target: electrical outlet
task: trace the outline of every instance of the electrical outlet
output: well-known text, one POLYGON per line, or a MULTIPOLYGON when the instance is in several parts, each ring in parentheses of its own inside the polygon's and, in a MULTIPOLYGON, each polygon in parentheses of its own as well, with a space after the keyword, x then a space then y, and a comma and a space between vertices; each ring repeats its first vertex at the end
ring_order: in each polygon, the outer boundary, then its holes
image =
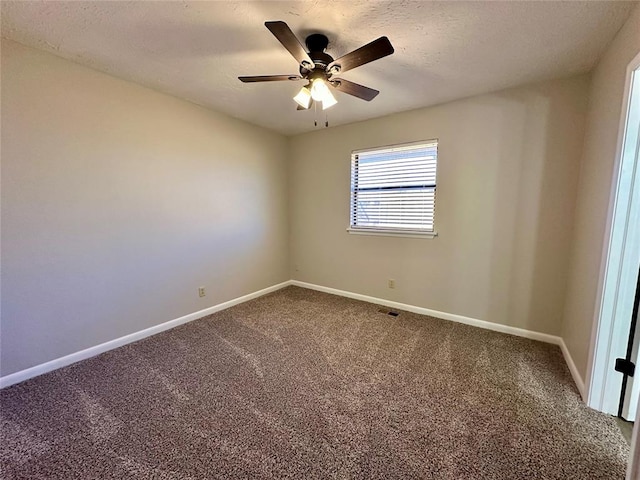
POLYGON ((205 287, 199 287, 198 290, 199 297, 204 297, 206 294, 205 287))
POLYGON ((395 280, 393 279, 389 279, 388 282, 388 288, 393 289, 395 289, 395 280))

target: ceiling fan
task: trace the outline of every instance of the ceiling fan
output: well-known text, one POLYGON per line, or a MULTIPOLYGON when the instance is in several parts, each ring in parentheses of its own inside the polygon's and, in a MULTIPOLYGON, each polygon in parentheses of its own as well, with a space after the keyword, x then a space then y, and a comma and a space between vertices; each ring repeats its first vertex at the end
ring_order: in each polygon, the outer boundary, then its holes
POLYGON ((335 105, 337 101, 331 92, 329 86, 337 90, 370 102, 380 91, 350 81, 333 77, 338 73, 347 71, 394 53, 394 49, 387 37, 383 36, 335 60, 329 54, 325 53, 328 43, 328 39, 325 35, 317 33, 307 36, 305 40, 307 51, 301 44, 287 24, 282 21, 269 21, 264 24, 271 32, 299 63, 299 74, 255 76, 244 76, 238 77, 243 83, 281 81, 290 81, 307 80, 308 84, 303 87, 294 98, 298 106, 298 110, 307 110, 314 102, 321 102, 323 110, 335 105))

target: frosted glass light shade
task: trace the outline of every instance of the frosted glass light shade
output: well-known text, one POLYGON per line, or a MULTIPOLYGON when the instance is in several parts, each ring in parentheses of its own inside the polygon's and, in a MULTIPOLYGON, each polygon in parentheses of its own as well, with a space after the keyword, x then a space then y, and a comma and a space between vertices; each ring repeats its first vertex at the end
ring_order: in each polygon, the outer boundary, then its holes
POLYGON ((325 81, 319 78, 314 80, 313 80, 311 88, 311 96, 313 100, 322 102, 323 110, 329 108, 337 103, 337 101, 331 92, 325 81))
POLYGON ((311 103, 312 95, 311 91, 307 87, 303 87, 293 99, 302 107, 308 109, 311 103))
POLYGON ((337 101, 331 92, 330 92, 328 88, 322 100, 323 111, 329 108, 337 103, 337 101))
POLYGON ((327 94, 331 95, 327 86, 325 82, 322 79, 318 78, 313 80, 311 88, 311 95, 314 101, 324 101, 324 98, 327 94))

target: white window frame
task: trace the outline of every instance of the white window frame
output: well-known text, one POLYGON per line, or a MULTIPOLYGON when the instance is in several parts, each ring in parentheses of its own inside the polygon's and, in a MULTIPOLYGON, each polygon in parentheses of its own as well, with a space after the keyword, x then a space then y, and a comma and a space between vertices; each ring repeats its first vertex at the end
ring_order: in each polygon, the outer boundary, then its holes
MULTIPOLYGON (((351 180, 350 184, 349 207, 349 226, 347 229, 348 234, 398 237, 421 238, 434 238, 438 236, 435 226, 435 205, 434 203, 433 224, 433 230, 388 227, 365 227, 352 225, 353 215, 353 183, 351 180)), ((439 139, 434 139, 426 140, 376 147, 351 151, 350 178, 353 179, 353 168, 354 156, 359 154, 413 146, 427 144, 436 144, 436 169, 438 162, 438 151, 439 139)), ((434 186, 434 200, 437 187, 437 174, 434 186)))

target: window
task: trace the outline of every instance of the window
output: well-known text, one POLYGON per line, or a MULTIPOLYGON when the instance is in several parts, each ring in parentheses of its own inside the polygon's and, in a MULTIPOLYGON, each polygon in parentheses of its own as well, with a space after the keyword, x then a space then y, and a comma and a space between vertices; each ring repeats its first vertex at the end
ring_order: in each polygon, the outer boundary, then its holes
POLYGON ((351 163, 351 198, 350 233, 369 233, 374 234, 435 236, 434 225, 437 155, 437 140, 353 152, 351 163))

